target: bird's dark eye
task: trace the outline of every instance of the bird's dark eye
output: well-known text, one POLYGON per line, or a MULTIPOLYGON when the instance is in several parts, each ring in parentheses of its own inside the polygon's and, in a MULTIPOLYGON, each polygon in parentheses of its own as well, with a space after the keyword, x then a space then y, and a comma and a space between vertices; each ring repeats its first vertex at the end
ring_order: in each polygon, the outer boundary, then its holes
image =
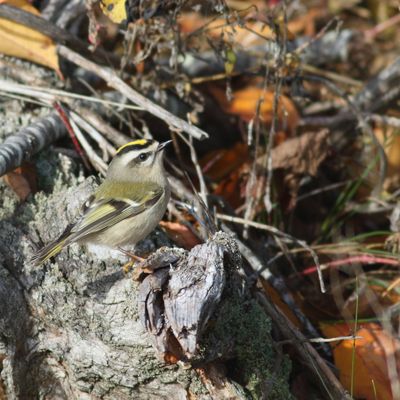
POLYGON ((148 154, 146 153, 141 153, 139 156, 139 160, 143 162, 147 160, 148 158, 148 154))

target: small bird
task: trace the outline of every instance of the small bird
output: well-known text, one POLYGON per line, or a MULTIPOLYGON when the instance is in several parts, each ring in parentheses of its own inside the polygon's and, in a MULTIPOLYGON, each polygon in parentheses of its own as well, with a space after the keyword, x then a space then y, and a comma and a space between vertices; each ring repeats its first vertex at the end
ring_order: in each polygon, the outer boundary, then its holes
POLYGON ((57 254, 64 248, 75 242, 82 244, 91 243, 117 248, 129 244, 135 244, 146 237, 157 225, 165 213, 170 196, 170 189, 163 163, 163 150, 171 141, 160 143, 154 140, 140 139, 128 143, 119 148, 108 168, 106 178, 84 205, 80 219, 75 224, 69 225, 58 239, 42 248, 32 259, 32 263, 38 266, 57 254))

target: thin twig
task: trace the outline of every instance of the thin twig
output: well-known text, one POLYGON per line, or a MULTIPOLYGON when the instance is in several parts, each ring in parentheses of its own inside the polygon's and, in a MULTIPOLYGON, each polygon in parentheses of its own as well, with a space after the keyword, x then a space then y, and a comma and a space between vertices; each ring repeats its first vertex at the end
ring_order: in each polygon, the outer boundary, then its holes
POLYGON ((323 293, 327 292, 325 286, 318 257, 314 250, 310 247, 303 241, 296 238, 288 234, 283 232, 272 226, 252 221, 246 220, 242 218, 232 216, 219 213, 215 214, 218 219, 223 220, 234 223, 237 223, 245 225, 246 224, 255 228, 266 231, 290 241, 297 244, 308 251, 311 255, 315 263, 318 267, 317 269, 321 292, 323 293))
POLYGON ((100 172, 101 175, 105 176, 107 169, 107 165, 97 154, 86 139, 78 126, 71 118, 69 121, 74 132, 74 133, 82 146, 83 147, 88 158, 95 169, 100 172))
POLYGON ((107 82, 109 86, 122 93, 134 103, 140 106, 145 110, 163 120, 169 125, 178 130, 186 132, 198 140, 208 138, 208 134, 199 128, 177 117, 165 109, 151 101, 128 85, 113 71, 106 67, 102 67, 83 57, 65 46, 58 46, 58 51, 60 55, 79 66, 96 74, 107 82))
POLYGON ((200 188, 200 195, 203 201, 207 208, 208 208, 208 192, 204 177, 204 175, 198 160, 197 154, 193 144, 193 142, 189 137, 189 140, 187 139, 182 135, 178 132, 177 132, 181 138, 186 144, 189 147, 190 151, 191 160, 195 168, 197 176, 199 180, 200 188))
POLYGON ((339 337, 329 338, 321 338, 323 337, 318 338, 314 338, 308 339, 310 342, 315 343, 329 343, 337 341, 350 340, 364 339, 363 338, 362 336, 337 336, 339 337))
MULTIPOLYGON (((354 336, 350 335, 352 336, 341 336, 330 338, 317 337, 315 338, 306 339, 306 342, 317 343, 330 343, 340 341, 348 340, 363 339, 363 336, 354 336)), ((289 340, 281 340, 283 341, 278 341, 277 344, 281 345, 293 343, 293 341, 289 340)))
POLYGON ((367 40, 370 41, 374 40, 376 36, 380 34, 386 30, 400 23, 400 13, 399 13, 384 21, 374 27, 370 29, 365 31, 364 34, 367 40))
MULTIPOLYGON (((394 266, 398 267, 400 266, 400 262, 398 259, 394 259, 383 257, 377 257, 372 255, 366 254, 361 255, 353 256, 342 259, 336 260, 330 262, 324 263, 320 265, 321 270, 325 270, 329 268, 335 267, 346 266, 353 264, 381 264, 394 266)), ((317 266, 312 266, 304 269, 301 273, 303 275, 310 275, 317 271, 317 266)))
POLYGON ((129 142, 131 138, 113 127, 108 123, 99 115, 91 109, 83 107, 79 110, 79 114, 87 121, 92 125, 97 127, 98 131, 112 143, 118 147, 119 147, 129 142))
POLYGON ((58 101, 68 102, 72 99, 82 100, 95 103, 99 103, 104 105, 117 107, 121 109, 142 110, 142 108, 134 105, 115 102, 92 96, 87 96, 76 93, 64 91, 64 90, 55 89, 44 87, 20 84, 0 79, 0 87, 2 91, 30 96, 51 102, 58 101))
POLYGON ((400 128, 400 118, 375 114, 366 114, 365 117, 367 120, 371 120, 379 124, 391 126, 396 128, 400 128))
POLYGON ((54 107, 58 113, 59 116, 66 128, 70 136, 72 142, 77 152, 81 158, 86 168, 89 170, 91 169, 87 158, 80 144, 81 142, 76 135, 77 129, 74 128, 66 112, 60 103, 54 102, 54 107))
POLYGON ((86 131, 92 139, 96 141, 103 153, 103 159, 106 163, 110 160, 110 156, 113 157, 116 153, 116 149, 98 132, 96 128, 89 123, 78 114, 72 111, 71 110, 70 115, 72 119, 78 126, 86 131))
POLYGON ((271 317, 273 321, 277 324, 278 328, 286 339, 293 341, 298 344, 293 348, 312 373, 317 383, 326 391, 328 398, 332 399, 343 399, 350 400, 350 396, 346 392, 338 380, 325 362, 304 336, 280 310, 262 293, 258 292, 256 296, 260 304, 271 317))

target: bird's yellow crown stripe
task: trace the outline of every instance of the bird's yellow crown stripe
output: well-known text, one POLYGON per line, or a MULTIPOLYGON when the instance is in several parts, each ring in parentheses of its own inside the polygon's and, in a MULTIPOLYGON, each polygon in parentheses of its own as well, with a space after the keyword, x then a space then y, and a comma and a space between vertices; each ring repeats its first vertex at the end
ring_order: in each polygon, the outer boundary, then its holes
POLYGON ((129 142, 122 146, 117 150, 117 154, 121 152, 124 149, 128 147, 134 146, 143 147, 144 147, 150 142, 146 139, 139 139, 131 142, 129 142))

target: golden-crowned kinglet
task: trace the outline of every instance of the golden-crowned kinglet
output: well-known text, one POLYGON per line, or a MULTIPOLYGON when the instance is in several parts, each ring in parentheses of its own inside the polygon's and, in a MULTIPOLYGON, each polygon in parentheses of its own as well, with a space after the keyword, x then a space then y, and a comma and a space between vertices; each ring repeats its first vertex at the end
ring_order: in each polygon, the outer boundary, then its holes
POLYGON ((119 148, 109 166, 105 180, 97 189, 93 195, 84 205, 83 214, 75 224, 68 227, 58 239, 44 247, 33 257, 32 261, 35 265, 39 265, 57 254, 64 248, 74 242, 83 243, 93 243, 115 248, 130 244, 135 244, 147 236, 156 226, 165 212, 170 196, 170 190, 163 164, 163 149, 170 141, 160 143, 153 140, 140 139, 130 142, 119 148))

